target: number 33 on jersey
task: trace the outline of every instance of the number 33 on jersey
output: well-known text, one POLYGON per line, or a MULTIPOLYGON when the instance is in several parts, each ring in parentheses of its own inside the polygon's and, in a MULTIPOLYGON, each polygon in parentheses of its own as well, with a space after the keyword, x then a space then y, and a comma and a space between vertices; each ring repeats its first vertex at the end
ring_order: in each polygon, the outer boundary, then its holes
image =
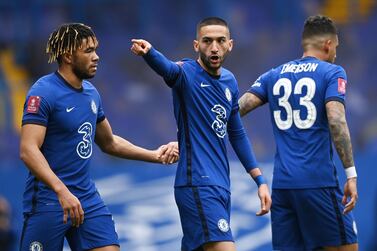
POLYGON ((331 160, 332 150, 325 105, 329 101, 338 101, 344 104, 347 79, 344 69, 337 65, 318 60, 313 57, 306 57, 298 60, 291 61, 267 72, 259 77, 254 83, 249 90, 263 101, 269 103, 270 113, 277 146, 279 150, 275 157, 274 183, 272 187, 279 188, 309 187, 322 186, 333 186, 337 183, 333 170, 330 166, 334 166, 331 160), (302 145, 306 145, 308 149, 302 149, 302 145), (300 177, 292 177, 293 173, 300 177), (312 177, 320 174, 321 177, 312 177))

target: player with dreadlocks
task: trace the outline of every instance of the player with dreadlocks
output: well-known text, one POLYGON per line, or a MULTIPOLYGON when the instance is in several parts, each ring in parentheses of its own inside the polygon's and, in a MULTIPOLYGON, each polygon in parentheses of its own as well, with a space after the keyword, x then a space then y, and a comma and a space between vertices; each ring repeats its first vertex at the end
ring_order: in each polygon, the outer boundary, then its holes
POLYGON ((110 212, 98 193, 94 183, 89 177, 89 167, 94 142, 106 153, 122 158, 163 163, 177 162, 178 154, 177 144, 172 142, 155 150, 148 150, 134 145, 121 137, 113 135, 111 127, 104 114, 100 96, 96 89, 87 79, 94 77, 97 70, 99 58, 96 52, 98 41, 90 27, 76 22, 63 25, 53 32, 48 41, 46 51, 49 56, 49 62, 58 61, 58 70, 39 79, 30 89, 25 102, 21 133, 20 156, 29 170, 24 196, 24 224, 21 239, 21 250, 52 250, 57 251, 63 249, 64 238, 66 238, 72 250, 119 251, 119 241, 110 212))

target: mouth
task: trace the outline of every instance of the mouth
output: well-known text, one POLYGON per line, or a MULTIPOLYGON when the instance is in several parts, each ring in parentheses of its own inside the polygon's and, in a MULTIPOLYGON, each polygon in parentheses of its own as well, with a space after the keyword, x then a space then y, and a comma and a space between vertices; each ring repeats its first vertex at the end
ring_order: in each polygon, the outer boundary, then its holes
POLYGON ((91 65, 90 68, 91 69, 95 70, 96 71, 98 66, 96 63, 95 65, 91 65))
POLYGON ((218 64, 220 61, 220 57, 217 55, 213 55, 209 57, 209 61, 213 64, 218 64))

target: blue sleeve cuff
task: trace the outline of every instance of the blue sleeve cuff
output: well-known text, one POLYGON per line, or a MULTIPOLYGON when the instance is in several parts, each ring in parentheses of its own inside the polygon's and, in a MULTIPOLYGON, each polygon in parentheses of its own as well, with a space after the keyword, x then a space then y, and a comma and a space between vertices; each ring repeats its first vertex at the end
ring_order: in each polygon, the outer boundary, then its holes
POLYGON ((260 175, 258 176, 254 178, 253 178, 258 187, 259 187, 263 184, 267 184, 267 183, 263 175, 260 175))
POLYGON ((345 104, 345 103, 344 99, 343 99, 339 97, 333 96, 335 97, 330 97, 325 100, 325 103, 332 101, 337 101, 343 104, 344 106, 345 104))

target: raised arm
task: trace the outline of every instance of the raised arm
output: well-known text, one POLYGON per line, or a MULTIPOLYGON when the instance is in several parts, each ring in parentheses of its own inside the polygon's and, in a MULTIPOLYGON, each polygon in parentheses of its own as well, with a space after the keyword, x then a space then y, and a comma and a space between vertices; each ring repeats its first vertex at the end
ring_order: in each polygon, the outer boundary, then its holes
POLYGON ((259 97, 252 93, 248 92, 244 93, 238 102, 239 104, 240 109, 239 110, 241 116, 243 116, 245 115, 256 108, 264 104, 263 103, 263 102, 259 97))
POLYGON ((263 215, 269 212, 271 205, 271 199, 268 186, 265 181, 261 171, 257 166, 257 162, 250 142, 243 127, 240 116, 239 112, 232 112, 228 122, 228 129, 229 139, 234 150, 243 165, 246 170, 254 180, 258 186, 258 195, 260 199, 261 203, 261 210, 256 214, 259 216, 263 215))
POLYGON ((176 142, 172 142, 166 145, 161 145, 158 149, 154 150, 148 150, 132 144, 128 141, 123 138, 113 134, 111 127, 107 119, 105 119, 97 124, 95 139, 96 144, 100 147, 102 151, 107 153, 111 155, 127 159, 138 160, 152 162, 157 163, 170 164, 178 160, 178 146, 176 142))
POLYGON ((357 191, 356 176, 357 178, 356 171, 353 156, 352 147, 349 130, 346 119, 345 114, 345 109, 343 104, 337 101, 330 101, 326 103, 326 109, 329 126, 332 138, 333 141, 338 154, 341 160, 347 176, 347 180, 344 188, 344 192, 343 203, 345 206, 344 213, 347 213, 352 210, 355 206, 358 196, 357 191), (347 204, 347 198, 350 197, 350 201, 347 204))
POLYGON ((20 152, 20 157, 30 171, 37 179, 45 184, 49 187, 56 193, 63 210, 63 222, 67 223, 68 214, 69 214, 73 226, 77 227, 84 222, 84 212, 78 199, 70 192, 66 186, 51 169, 46 159, 40 150, 44 140, 46 132, 46 127, 34 124, 24 124, 21 129, 20 152))
POLYGON ((166 58, 165 56, 152 47, 152 46, 148 41, 140 39, 131 39, 132 43, 131 50, 135 55, 143 56, 144 59, 148 64, 154 71, 165 79, 170 86, 170 83, 176 80, 180 72, 180 67, 175 63, 166 58))

